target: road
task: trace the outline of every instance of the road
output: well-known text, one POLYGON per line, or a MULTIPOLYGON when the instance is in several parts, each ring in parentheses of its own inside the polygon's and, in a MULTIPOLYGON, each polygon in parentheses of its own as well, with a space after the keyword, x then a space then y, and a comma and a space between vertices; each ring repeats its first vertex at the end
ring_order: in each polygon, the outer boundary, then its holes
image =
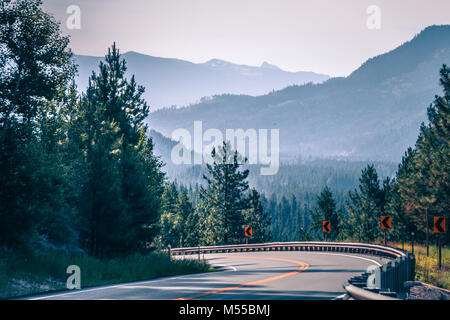
MULTIPOLYGON (((203 256, 210 264, 220 267, 223 271, 161 278, 147 281, 130 283, 34 296, 28 298, 33 300, 54 299, 79 299, 83 300, 106 299, 165 299, 169 300, 178 299, 182 300, 201 299, 250 299, 254 300, 293 299, 312 299, 316 300, 333 299, 344 293, 343 285, 346 280, 365 271, 369 265, 382 264, 385 260, 370 256, 335 253, 307 252, 291 252, 263 252, 241 253, 207 254, 203 256)), ((183 258, 197 258, 197 256, 188 256, 183 258)))

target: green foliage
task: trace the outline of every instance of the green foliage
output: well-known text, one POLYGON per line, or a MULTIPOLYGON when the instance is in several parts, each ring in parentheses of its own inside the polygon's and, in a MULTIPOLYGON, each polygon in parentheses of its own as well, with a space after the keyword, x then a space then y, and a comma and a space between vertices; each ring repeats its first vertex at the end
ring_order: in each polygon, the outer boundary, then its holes
POLYGON ((409 215, 405 213, 402 207, 402 201, 398 190, 399 186, 398 182, 394 179, 388 184, 385 183, 384 187, 386 198, 384 210, 386 215, 391 216, 392 220, 393 228, 387 231, 386 238, 390 241, 399 241, 404 242, 410 239, 411 232, 417 232, 416 228, 413 221, 409 215))
POLYGON ((359 189, 349 193, 349 197, 350 199, 347 204, 347 209, 349 213, 349 219, 348 223, 351 227, 350 231, 352 237, 358 238, 358 241, 375 241, 378 237, 380 233, 380 222, 381 216, 384 211, 384 193, 380 186, 380 181, 373 165, 368 165, 362 172, 359 189))
POLYGON ((158 246, 166 248, 169 244, 172 247, 178 247, 191 246, 197 244, 196 229, 195 231, 196 224, 194 214, 194 209, 186 190, 182 189, 178 191, 175 183, 169 183, 165 185, 162 197, 162 212, 160 222, 161 227, 159 232, 158 241, 157 240, 158 246))
POLYGON ((318 196, 316 209, 312 212, 312 219, 311 232, 319 238, 324 238, 324 234, 322 230, 323 221, 329 221, 331 225, 331 229, 327 236, 327 240, 336 240, 339 235, 340 231, 340 221, 338 213, 336 209, 336 203, 333 197, 332 193, 328 187, 325 187, 319 196, 318 196))
POLYGON ((200 245, 211 245, 235 243, 242 243, 244 240, 243 225, 253 226, 254 236, 250 242, 263 242, 271 239, 270 218, 262 203, 266 200, 254 189, 249 190, 247 179, 249 171, 240 169, 246 161, 236 151, 232 151, 229 143, 224 143, 220 148, 212 150, 213 163, 206 166, 209 175, 204 175, 207 186, 196 185, 188 189, 181 187, 178 191, 174 183, 167 185, 163 196, 163 212, 161 218, 161 232, 159 238, 159 245, 195 246, 200 245))
POLYGON ((159 221, 159 198, 162 192, 163 174, 159 171, 162 163, 152 155, 153 144, 145 135, 147 128, 143 123, 148 114, 147 104, 140 98, 144 89, 136 85, 133 77, 129 83, 124 77, 126 66, 114 44, 105 57, 106 63, 100 62, 99 74, 92 73, 86 93, 81 98, 78 113, 74 116, 73 125, 74 141, 80 149, 83 165, 82 190, 79 201, 82 230, 83 246, 92 256, 105 257, 142 250, 152 241, 157 232, 154 226, 159 221))
MULTIPOLYGON (((419 135, 414 149, 409 149, 405 155, 397 173, 398 191, 401 202, 402 211, 410 215, 420 232, 425 235, 428 243, 433 216, 445 216, 449 222, 450 202, 450 181, 449 177, 450 165, 450 115, 449 111, 450 91, 450 69, 445 64, 440 71, 441 78, 440 82, 444 90, 444 96, 436 96, 434 102, 428 109, 429 123, 421 126, 419 135)), ((449 242, 450 238, 448 231, 446 241, 449 242)))
MULTIPOLYGON (((421 124, 420 133, 415 146, 407 150, 398 168, 395 178, 391 180, 387 178, 383 181, 382 186, 374 166, 369 166, 363 170, 358 191, 350 192, 347 207, 349 216, 345 233, 349 238, 367 241, 377 241, 380 237, 380 215, 391 215, 393 228, 387 232, 387 239, 390 240, 403 242, 411 239, 411 233, 416 232, 415 240, 421 240, 425 239, 428 247, 432 225, 432 216, 444 216, 449 219, 450 202, 449 195, 450 135, 449 130, 450 70, 445 64, 441 70, 441 84, 444 89, 444 97, 436 96, 434 103, 428 109, 429 124, 421 124)), ((445 242, 449 242, 449 233, 447 233, 445 242)))
MULTIPOLYGON (((63 243, 62 234, 71 229, 64 225, 70 215, 64 194, 68 187, 67 175, 70 164, 64 162, 64 129, 60 124, 59 106, 63 101, 67 85, 74 72, 74 67, 70 60, 71 54, 68 48, 68 38, 60 35, 59 26, 51 16, 41 10, 40 1, 8 0, 2 2, 0 8, 0 206, 0 245, 26 251, 34 250, 39 242, 53 241, 58 244, 63 243)), ((71 232, 66 232, 68 242, 71 232)))
POLYGON ((256 189, 252 188, 250 191, 249 198, 248 197, 249 204, 248 209, 243 211, 244 219, 244 224, 247 226, 251 226, 253 231, 253 237, 248 241, 255 243, 261 243, 270 241, 272 237, 270 229, 271 221, 266 210, 264 210, 261 200, 261 196, 256 189))
POLYGON ((130 81, 125 78, 126 66, 114 44, 100 65, 98 74, 92 73, 86 93, 79 97, 73 79, 76 69, 71 59, 71 53, 67 46, 70 39, 61 35, 58 23, 41 9, 41 1, 7 0, 1 2, 0 11, 0 176, 0 246, 30 255, 49 250, 64 252, 87 252, 95 257, 108 258, 147 250, 156 235, 160 212, 160 200, 163 187, 164 175, 161 171, 162 163, 153 153, 153 143, 146 135, 147 127, 144 123, 150 109, 141 97, 145 89, 137 84, 132 76, 130 81))
POLYGON ((229 143, 225 143, 216 151, 214 147, 211 153, 213 164, 206 164, 210 176, 204 176, 209 188, 201 193, 202 200, 210 205, 213 209, 209 228, 217 229, 213 233, 220 239, 219 243, 226 244, 238 243, 242 242, 244 220, 243 211, 248 208, 248 200, 245 193, 248 189, 248 184, 247 179, 249 170, 239 171, 240 167, 248 160, 241 158, 237 151, 232 151, 229 143))

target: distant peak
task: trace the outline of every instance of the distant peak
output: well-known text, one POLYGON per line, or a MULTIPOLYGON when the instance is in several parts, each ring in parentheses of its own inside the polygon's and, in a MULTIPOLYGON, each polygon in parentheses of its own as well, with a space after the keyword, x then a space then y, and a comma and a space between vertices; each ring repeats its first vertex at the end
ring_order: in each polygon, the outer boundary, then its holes
POLYGON ((142 54, 135 51, 128 51, 122 54, 127 55, 131 55, 129 54, 138 55, 142 55, 142 54))
POLYGON ((261 64, 261 68, 263 68, 275 70, 281 70, 278 66, 271 64, 265 61, 261 64))
POLYGON ((208 61, 204 64, 213 67, 221 67, 230 65, 231 63, 228 62, 223 60, 217 59, 212 59, 208 61))

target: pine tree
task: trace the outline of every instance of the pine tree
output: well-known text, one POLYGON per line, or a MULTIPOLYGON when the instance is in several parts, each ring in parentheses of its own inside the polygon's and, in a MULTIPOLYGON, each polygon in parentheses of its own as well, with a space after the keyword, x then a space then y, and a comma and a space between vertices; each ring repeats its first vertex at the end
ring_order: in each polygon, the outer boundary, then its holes
POLYGON ((384 196, 380 186, 378 175, 373 165, 369 165, 364 169, 362 171, 360 182, 359 189, 349 193, 350 200, 347 203, 347 209, 350 215, 349 218, 349 223, 352 227, 351 236, 355 237, 360 241, 374 241, 380 236, 380 221, 384 208, 384 196))
POLYGON ((148 114, 148 106, 141 96, 144 89, 136 84, 132 76, 130 83, 125 78, 126 65, 114 44, 106 56, 105 63, 101 62, 99 66, 99 73, 92 72, 86 92, 82 97, 72 132, 74 142, 79 145, 85 166, 81 171, 83 175, 82 190, 79 201, 83 244, 93 256, 107 257, 146 249, 158 231, 156 227, 160 213, 160 200, 163 189, 164 176, 160 169, 162 164, 153 154, 153 142, 146 137, 147 126, 142 123, 148 114))
POLYGON ((216 204, 220 203, 221 195, 215 192, 213 188, 206 188, 200 187, 201 200, 195 209, 196 229, 196 234, 198 238, 198 245, 219 245, 224 244, 225 234, 227 230, 225 227, 224 211, 222 207, 216 204))
POLYGON ((419 136, 414 149, 408 150, 397 172, 397 180, 399 184, 399 192, 404 210, 414 219, 420 231, 425 232, 427 247, 427 255, 429 251, 428 247, 432 222, 430 217, 434 215, 443 215, 449 218, 450 189, 449 185, 450 147, 449 119, 450 83, 449 74, 450 70, 445 64, 440 71, 441 78, 440 83, 444 90, 444 97, 436 96, 434 103, 427 109, 429 124, 422 123, 419 136))
POLYGON ((41 0, 2 0, 0 7, 0 175, 0 246, 22 250, 31 253, 38 241, 60 241, 60 236, 55 233, 51 234, 42 222, 47 216, 52 215, 48 222, 60 226, 67 208, 64 197, 66 168, 62 161, 61 133, 58 129, 61 120, 55 112, 64 99, 65 89, 74 74, 75 68, 71 60, 71 53, 67 46, 70 39, 61 35, 58 23, 41 9, 41 0))
POLYGON ((248 182, 246 181, 249 171, 247 170, 239 171, 240 167, 247 161, 241 158, 237 151, 232 151, 229 143, 224 142, 222 146, 217 150, 213 148, 211 155, 214 160, 213 164, 207 164, 208 176, 203 175, 208 185, 208 189, 202 191, 202 202, 206 202, 201 206, 214 208, 210 215, 211 228, 220 230, 221 234, 213 231, 214 237, 220 240, 220 244, 229 244, 242 242, 243 236, 243 227, 244 221, 242 211, 248 208, 248 201, 245 194, 248 189, 248 182))
POLYGON ((178 229, 179 235, 179 246, 183 247, 188 245, 189 237, 188 235, 195 232, 195 226, 191 225, 192 218, 194 211, 192 203, 190 200, 186 191, 182 190, 179 194, 177 201, 177 207, 180 218, 179 231, 178 229))
POLYGON ((169 183, 165 186, 162 198, 161 228, 159 234, 159 245, 166 248, 168 244, 172 247, 181 247, 189 245, 195 245, 193 239, 195 236, 197 223, 194 216, 194 210, 186 190, 182 186, 178 192, 175 183, 169 183))
POLYGON ((392 239, 401 242, 404 247, 404 242, 410 239, 411 232, 417 232, 417 231, 413 222, 410 215, 407 214, 404 209, 402 204, 402 200, 399 191, 399 185, 395 179, 390 182, 388 189, 385 185, 385 190, 386 200, 384 210, 386 215, 392 216, 393 229, 389 230, 392 239))
POLYGON ((312 232, 319 235, 320 239, 324 237, 322 229, 322 225, 323 221, 330 221, 331 227, 330 233, 327 236, 329 240, 334 240, 338 237, 339 233, 340 222, 336 208, 336 203, 333 197, 331 190, 326 186, 318 197, 317 201, 317 205, 316 209, 312 213, 313 222, 311 226, 312 232))
POLYGON ((290 233, 289 226, 290 225, 289 216, 291 211, 291 207, 289 202, 285 196, 282 196, 279 204, 277 210, 278 208, 278 213, 281 224, 280 237, 280 241, 288 241, 290 237, 290 233))
POLYGON ((260 243, 267 242, 271 240, 270 227, 270 217, 268 217, 267 212, 263 208, 261 201, 261 197, 256 189, 252 188, 250 192, 248 200, 249 202, 249 208, 243 211, 244 217, 244 221, 245 225, 252 227, 253 231, 253 237, 251 238, 251 242, 256 243, 260 243))

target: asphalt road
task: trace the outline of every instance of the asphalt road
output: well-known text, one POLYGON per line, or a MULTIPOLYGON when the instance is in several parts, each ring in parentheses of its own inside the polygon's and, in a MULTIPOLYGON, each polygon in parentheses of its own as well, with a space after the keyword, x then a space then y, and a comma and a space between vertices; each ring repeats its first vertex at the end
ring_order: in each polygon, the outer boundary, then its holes
MULTIPOLYGON (((362 273, 371 265, 381 264, 386 262, 380 258, 337 253, 303 252, 254 252, 246 253, 205 254, 204 258, 211 264, 220 267, 223 271, 162 278, 146 281, 85 289, 28 297, 33 300, 52 299, 80 299, 84 300, 103 299, 168 299, 183 299, 187 300, 196 299, 250 299, 254 300, 261 299, 333 299, 340 295, 344 294, 343 283, 352 276, 362 273)), ((197 258, 197 256, 188 256, 182 258, 197 258)))

